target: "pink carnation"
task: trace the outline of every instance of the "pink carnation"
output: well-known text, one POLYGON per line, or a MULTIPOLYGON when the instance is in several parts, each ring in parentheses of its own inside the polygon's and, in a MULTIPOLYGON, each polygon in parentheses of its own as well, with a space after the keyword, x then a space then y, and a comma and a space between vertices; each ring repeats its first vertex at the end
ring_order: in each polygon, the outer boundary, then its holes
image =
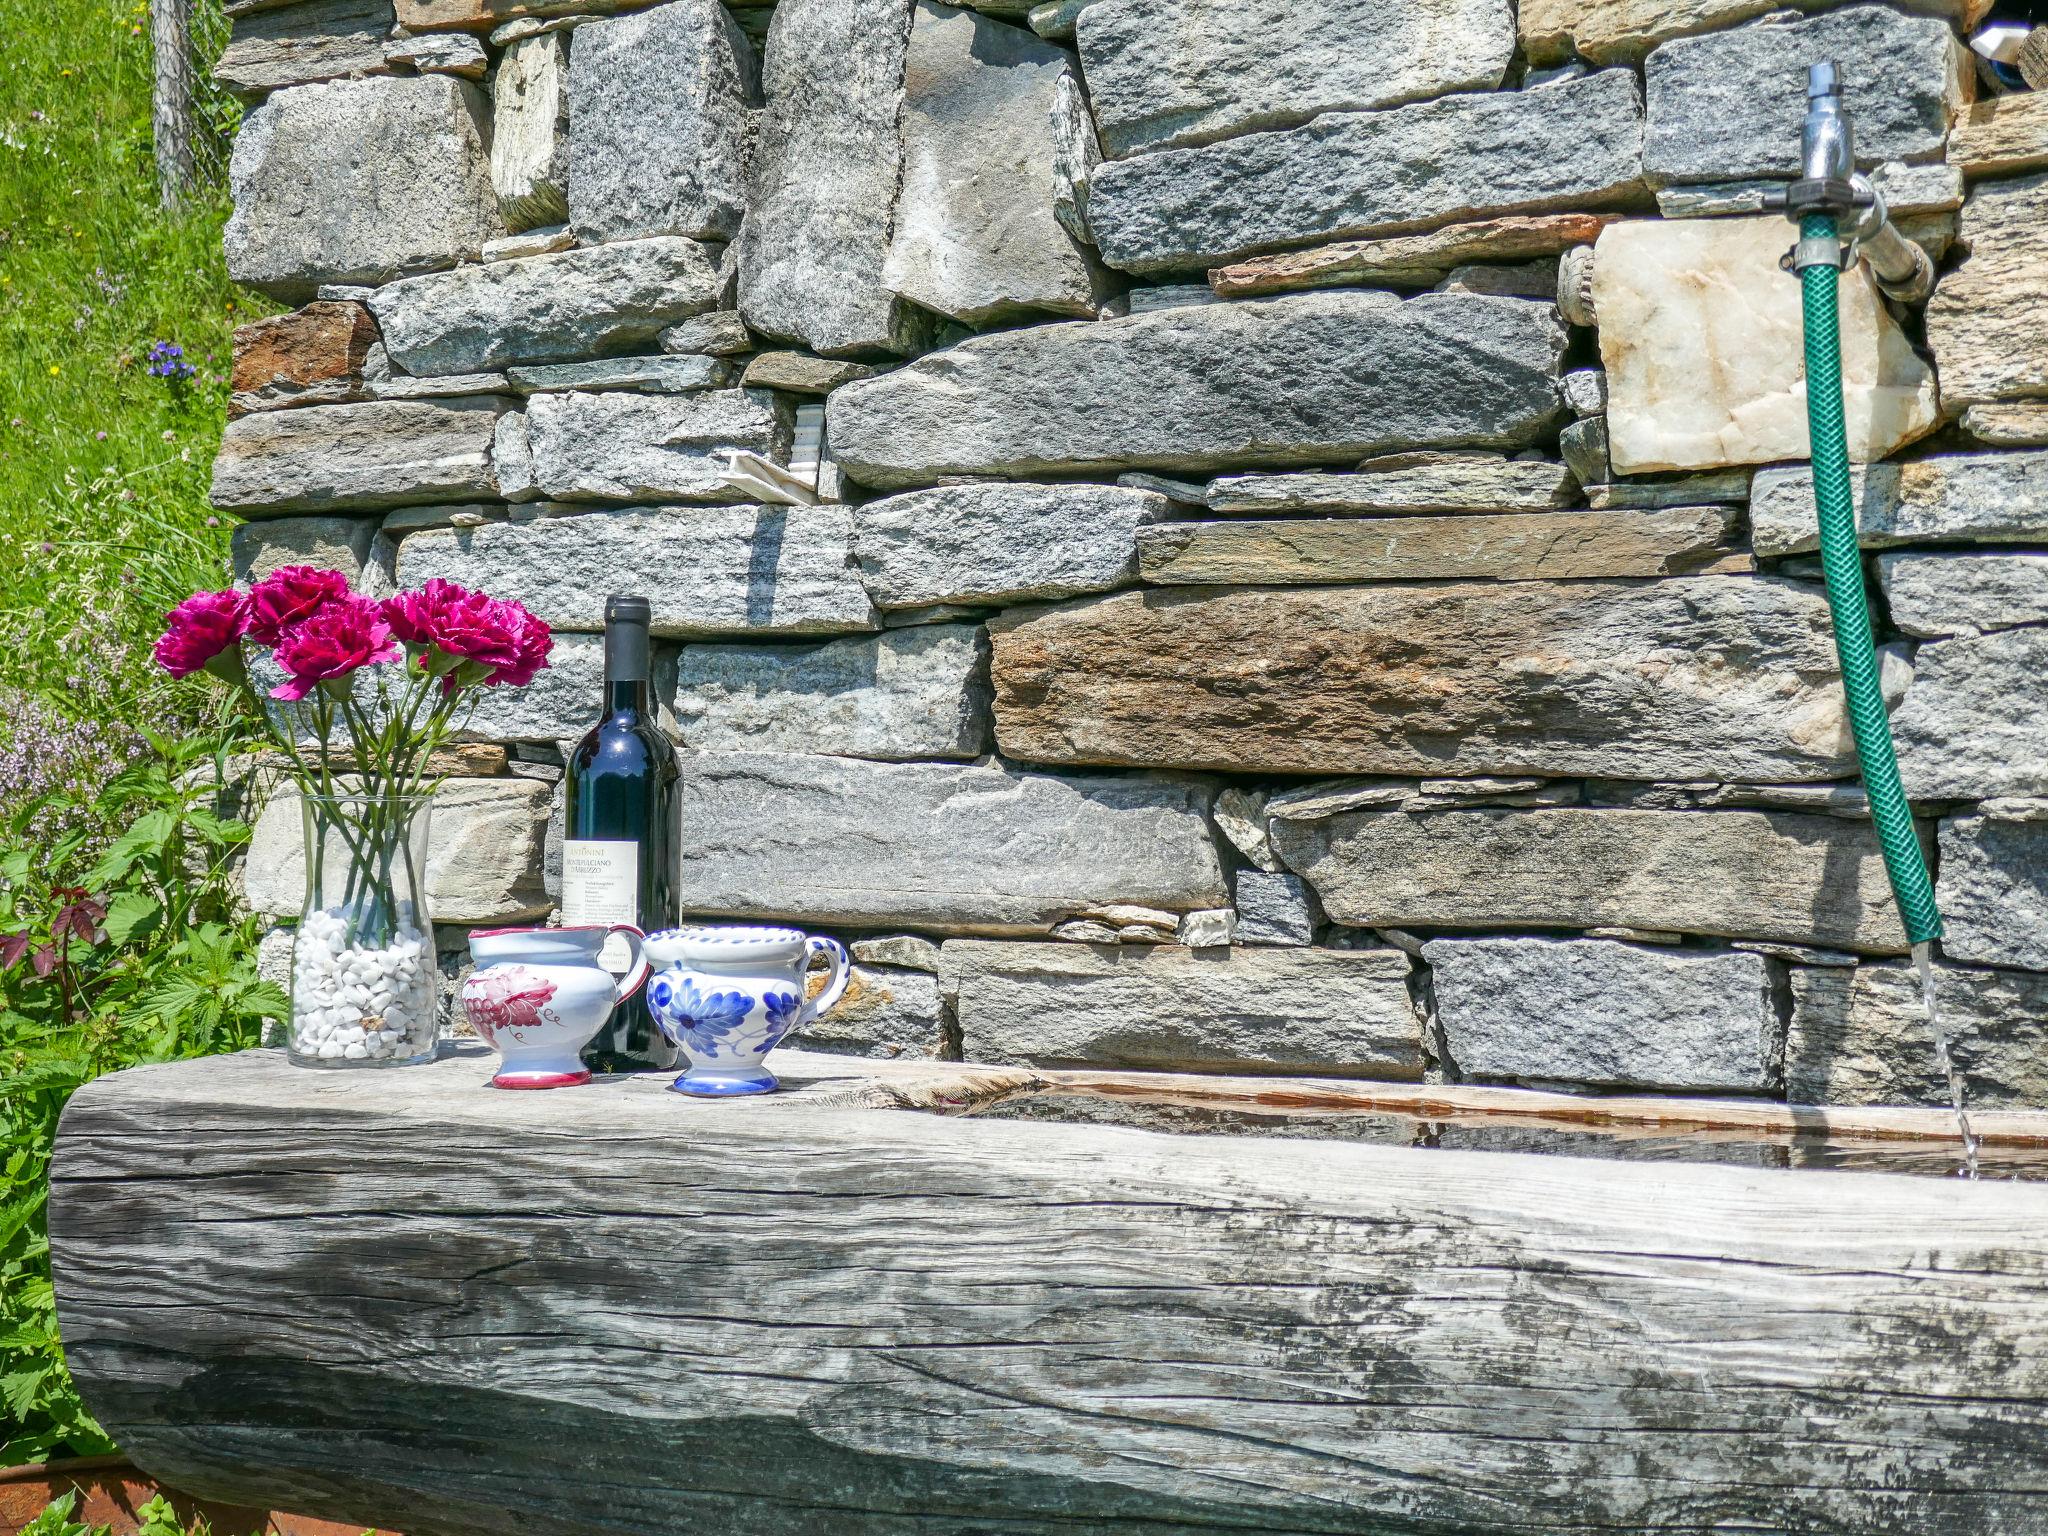
POLYGON ((270 691, 273 699, 300 701, 318 684, 347 676, 363 666, 398 660, 403 653, 376 601, 350 594, 327 601, 294 626, 285 631, 274 652, 275 659, 291 676, 270 691))
POLYGON ((237 643, 249 628, 249 597, 236 590, 194 593, 168 615, 166 632, 155 642, 154 658, 171 676, 181 678, 203 669, 230 676, 241 663, 237 643))
POLYGON ((303 565, 279 567, 253 587, 249 594, 248 636, 262 645, 278 645, 287 631, 312 616, 328 604, 351 596, 347 578, 340 572, 303 565))
POLYGON ((448 690, 464 680, 518 686, 528 683, 546 663, 552 642, 550 627, 517 602, 494 599, 450 581, 434 577, 419 589, 385 600, 384 613, 394 633, 408 645, 419 649, 422 669, 441 674, 448 690))

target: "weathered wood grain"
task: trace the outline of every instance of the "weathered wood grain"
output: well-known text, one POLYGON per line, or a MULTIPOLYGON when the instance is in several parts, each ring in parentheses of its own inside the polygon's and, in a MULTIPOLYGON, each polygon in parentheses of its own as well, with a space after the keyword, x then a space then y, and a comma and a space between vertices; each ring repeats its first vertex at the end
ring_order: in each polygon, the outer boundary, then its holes
POLYGON ((848 1107, 891 1091, 825 1081, 764 1102, 707 1105, 666 1094, 659 1079, 542 1095, 491 1093, 478 1055, 388 1074, 309 1074, 258 1053, 112 1075, 79 1092, 61 1129, 51 1205, 60 1308, 71 1364, 90 1405, 143 1466, 196 1492, 397 1527, 412 1533, 971 1533, 1755 1531, 1933 1533, 2048 1531, 2048 1189, 2021 1186, 1149 1134, 1097 1126, 988 1121, 848 1107))

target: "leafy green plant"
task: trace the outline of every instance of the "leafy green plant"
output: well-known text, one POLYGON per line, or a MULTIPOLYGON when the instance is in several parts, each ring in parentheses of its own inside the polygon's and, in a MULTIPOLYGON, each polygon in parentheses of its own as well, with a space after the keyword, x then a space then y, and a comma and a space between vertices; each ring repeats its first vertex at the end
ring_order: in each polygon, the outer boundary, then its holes
POLYGON ((20 1532, 18 1536, 104 1536, 107 1527, 93 1527, 70 1519, 76 1508, 76 1494, 67 1492, 50 1503, 20 1532))
MULTIPOLYGON (((183 1520, 169 1499, 158 1494, 137 1510, 137 1536, 212 1536, 210 1522, 196 1515, 189 1523, 183 1520)), ((30 1524, 22 1528, 18 1536, 108 1536, 111 1528, 105 1525, 93 1526, 71 1519, 77 1506, 75 1493, 66 1493, 47 1505, 30 1524)), ((376 1536, 375 1531, 365 1531, 362 1536, 376 1536)))
POLYGON ((256 919, 237 911, 230 868, 249 831, 217 805, 217 785, 229 782, 225 740, 180 742, 148 735, 149 752, 93 795, 88 818, 51 840, 37 830, 48 821, 47 796, 15 808, 0 844, 0 1212, 0 1402, 8 1422, 0 1463, 108 1451, 112 1443, 80 1403, 63 1364, 50 1277, 45 1219, 50 1152, 58 1117, 72 1090, 103 1072, 138 1063, 179 1059, 257 1044, 263 1018, 287 1011, 283 992, 255 975, 256 919), (110 843, 93 835, 92 825, 122 829, 110 843))

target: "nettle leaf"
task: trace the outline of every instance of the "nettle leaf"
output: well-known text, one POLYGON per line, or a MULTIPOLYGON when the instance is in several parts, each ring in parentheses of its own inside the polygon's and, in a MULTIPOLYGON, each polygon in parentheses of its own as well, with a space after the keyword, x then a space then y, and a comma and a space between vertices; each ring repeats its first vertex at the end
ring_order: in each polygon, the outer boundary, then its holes
POLYGON ((85 877, 87 886, 102 888, 113 884, 125 876, 140 858, 162 852, 178 834, 179 818, 171 810, 160 808, 145 813, 132 824, 85 877))
POLYGON ((26 1420, 33 1408, 42 1386, 50 1372, 50 1366, 46 1365, 0 1375, 0 1399, 17 1420, 26 1420))
POLYGON ((162 917, 162 904, 153 897, 141 892, 124 891, 115 894, 108 904, 103 924, 105 934, 114 944, 124 946, 155 930, 162 917))

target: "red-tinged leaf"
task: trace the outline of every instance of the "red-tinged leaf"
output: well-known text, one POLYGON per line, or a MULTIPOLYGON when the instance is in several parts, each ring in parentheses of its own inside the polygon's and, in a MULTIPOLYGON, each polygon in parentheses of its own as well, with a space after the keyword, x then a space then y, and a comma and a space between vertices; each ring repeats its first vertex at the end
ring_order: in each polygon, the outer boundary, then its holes
POLYGON ((43 945, 34 952, 31 962, 36 975, 40 978, 47 978, 54 970, 58 962, 58 952, 54 945, 43 945))
POLYGON ((24 931, 0 935, 0 971, 10 970, 20 962, 27 952, 31 941, 30 933, 24 931))

